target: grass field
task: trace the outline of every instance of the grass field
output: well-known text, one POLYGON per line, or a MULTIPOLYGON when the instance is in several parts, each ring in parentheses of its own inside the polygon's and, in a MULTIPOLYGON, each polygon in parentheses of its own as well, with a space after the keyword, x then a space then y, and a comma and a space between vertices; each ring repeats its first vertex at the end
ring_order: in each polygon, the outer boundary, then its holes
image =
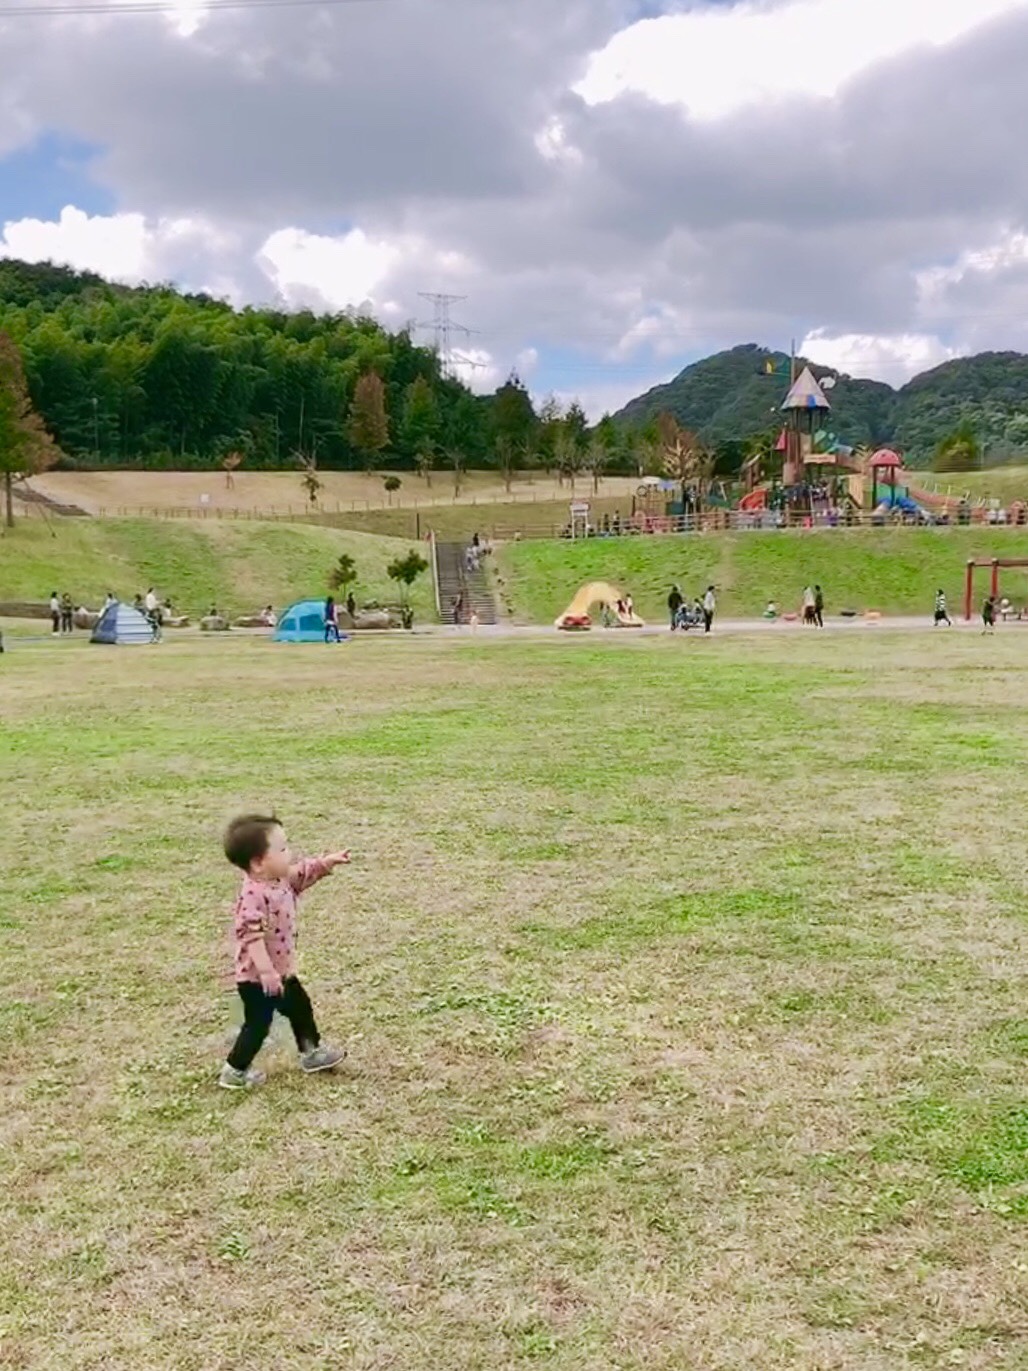
POLYGON ((926 482, 959 497, 967 491, 974 500, 981 497, 998 499, 1005 504, 1017 499, 1028 501, 1028 466, 1006 466, 966 473, 925 473, 926 482))
MULTIPOLYGON (((54 524, 56 538, 40 519, 23 519, 0 537, 0 600, 46 601, 52 589, 69 592, 76 604, 98 607, 109 589, 126 601, 152 584, 180 610, 195 616, 204 614, 213 603, 228 614, 253 613, 270 602, 280 609, 302 596, 326 593, 328 572, 343 552, 353 556, 360 578, 356 588, 357 598, 393 602, 397 597, 396 585, 385 575, 388 563, 409 550, 412 543, 309 525, 209 520, 193 523, 162 520, 60 520, 54 524)), ((434 616, 434 597, 428 572, 412 589, 411 599, 419 619, 434 616)))
MULTIPOLYGON (((77 504, 88 512, 147 514, 173 509, 201 511, 201 496, 207 496, 208 509, 303 514, 310 506, 298 471, 266 472, 240 470, 229 489, 221 472, 98 471, 89 472, 48 472, 33 478, 32 486, 59 502, 77 504)), ((412 508, 415 503, 444 510, 454 504, 452 474, 436 471, 430 486, 414 472, 379 473, 320 471, 323 488, 319 497, 323 508, 412 508), (393 473, 403 481, 399 491, 391 495, 385 491, 383 479, 393 473)), ((470 471, 464 474, 459 503, 560 500, 566 519, 569 490, 543 474, 518 475, 509 494, 496 471, 470 471)), ((638 488, 637 478, 609 477, 603 481, 604 494, 625 498, 638 488)), ((580 480, 577 491, 583 495, 589 483, 580 480)))
POLYGON ((1028 1366, 1025 862, 1018 823, 1028 796, 1025 639, 927 633, 717 640, 363 641, 333 652, 197 639, 132 650, 44 644, 7 653, 0 676, 0 847, 4 868, 0 1102, 0 1366, 147 1371, 555 1367, 555 1371, 850 1371, 1028 1366), (300 957, 325 1029, 351 1046, 350 1068, 336 1078, 301 1079, 278 1031, 263 1092, 241 1100, 212 1088, 236 1009, 219 984, 234 877, 217 850, 220 827, 240 807, 276 805, 302 850, 350 843, 355 865, 305 897, 300 957))
MULTIPOLYGON (((823 585, 829 611, 875 609, 888 614, 930 614, 936 589, 942 586, 950 596, 951 613, 962 604, 965 565, 968 558, 1028 558, 1028 531, 1011 528, 925 529, 899 528, 580 540, 576 542, 525 542, 503 546, 497 558, 503 593, 518 620, 550 624, 566 608, 578 587, 592 580, 607 580, 631 594, 644 619, 662 621, 671 584, 679 583, 688 595, 700 594, 710 582, 717 587, 720 613, 745 617, 759 615, 772 598, 781 610, 796 610, 807 582, 823 585)), ((1002 573, 1001 590, 1018 606, 1028 601, 1028 574, 1014 570, 1002 573)), ((988 572, 979 572, 978 588, 983 598, 987 590, 988 572)))

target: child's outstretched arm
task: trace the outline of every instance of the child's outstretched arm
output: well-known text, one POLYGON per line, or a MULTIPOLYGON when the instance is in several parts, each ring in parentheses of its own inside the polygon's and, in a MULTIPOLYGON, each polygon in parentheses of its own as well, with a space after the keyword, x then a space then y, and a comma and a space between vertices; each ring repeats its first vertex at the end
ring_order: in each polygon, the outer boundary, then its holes
POLYGON ((342 851, 318 857, 302 859, 290 867, 289 877, 290 883, 296 893, 300 893, 329 875, 337 866, 349 864, 351 859, 349 851, 342 851))

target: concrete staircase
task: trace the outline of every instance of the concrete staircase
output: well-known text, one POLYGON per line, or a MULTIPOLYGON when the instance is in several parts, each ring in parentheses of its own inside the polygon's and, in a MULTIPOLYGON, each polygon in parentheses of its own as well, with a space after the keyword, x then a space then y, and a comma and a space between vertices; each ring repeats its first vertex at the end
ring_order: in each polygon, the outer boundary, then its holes
POLYGON ((495 624, 497 620, 496 604, 486 572, 481 568, 476 572, 465 571, 465 556, 467 544, 436 541, 436 552, 439 600, 443 622, 452 622, 452 608, 454 600, 462 593, 464 597, 463 621, 466 623, 473 610, 481 624, 495 624))

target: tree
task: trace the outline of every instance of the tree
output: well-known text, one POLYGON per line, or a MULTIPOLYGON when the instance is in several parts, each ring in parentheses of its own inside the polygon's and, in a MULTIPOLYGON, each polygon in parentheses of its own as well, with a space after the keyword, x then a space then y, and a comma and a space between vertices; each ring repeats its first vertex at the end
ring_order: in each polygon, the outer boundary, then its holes
POLYGON ((969 419, 965 419, 946 437, 940 442, 936 450, 934 468, 940 472, 966 472, 976 469, 980 464, 981 448, 973 426, 969 419))
POLYGON ((516 371, 512 371, 504 385, 497 390, 492 400, 491 409, 494 443, 504 437, 516 444, 530 436, 537 424, 537 418, 529 395, 516 371))
POLYGON ((680 426, 674 416, 665 411, 657 418, 664 469, 667 475, 681 484, 683 501, 687 500, 690 490, 698 497, 704 493, 713 468, 713 460, 706 447, 695 433, 680 426))
POLYGON ((460 497, 463 475, 465 470, 465 459, 463 454, 456 446, 447 454, 453 474, 454 484, 454 498, 460 497))
POLYGON ((415 457, 415 464, 419 475, 424 480, 429 489, 432 484, 432 473, 435 457, 434 450, 420 450, 415 457))
POLYGON ((391 496, 401 488, 402 482, 400 478, 395 475, 389 475, 384 478, 383 484, 388 496, 388 501, 391 506, 391 496))
POLYGON ((388 565, 386 569, 388 577, 395 581, 402 587, 401 592, 403 603, 407 604, 407 594, 414 581, 428 569, 428 562, 417 550, 411 550, 404 558, 398 558, 388 565))
POLYGON ((440 415, 438 401, 428 380, 420 376, 405 390, 400 434, 402 447, 410 458, 417 463, 425 454, 434 454, 440 435, 440 415))
POLYGON ((504 481, 506 492, 510 493, 516 468, 517 454, 524 451, 525 440, 518 444, 510 436, 503 434, 496 439, 496 449, 497 462, 504 481))
POLYGON ((539 464, 546 471, 552 470, 556 465, 556 444, 563 425, 563 413, 559 400, 551 394, 544 401, 540 409, 538 425, 538 434, 536 446, 539 464))
POLYGON ((330 571, 328 579, 329 588, 335 591, 344 592, 357 581, 358 577, 356 565, 351 555, 342 553, 334 567, 330 571))
POLYGON ((361 455, 367 469, 373 470, 377 457, 389 442, 389 424, 386 409, 385 387, 381 378, 376 372, 366 372, 357 381, 348 420, 348 434, 351 442, 361 455))
POLYGON ((572 495, 574 494, 576 477, 583 464, 583 453, 574 431, 568 429, 566 419, 557 436, 554 455, 560 484, 567 478, 570 482, 572 495))
POLYGON ((44 470, 55 463, 60 454, 30 400, 20 351, 9 335, 0 332, 0 471, 3 475, 5 496, 5 519, 7 527, 14 527, 13 488, 15 479, 44 470))
POLYGON ((318 473, 316 459, 300 453, 296 453, 296 459, 301 471, 301 482, 304 487, 311 507, 316 508, 319 495, 324 485, 318 473))
POLYGON ((593 484, 593 493, 598 495, 600 482, 611 460, 610 452, 598 436, 594 435, 582 461, 585 470, 591 475, 593 484))

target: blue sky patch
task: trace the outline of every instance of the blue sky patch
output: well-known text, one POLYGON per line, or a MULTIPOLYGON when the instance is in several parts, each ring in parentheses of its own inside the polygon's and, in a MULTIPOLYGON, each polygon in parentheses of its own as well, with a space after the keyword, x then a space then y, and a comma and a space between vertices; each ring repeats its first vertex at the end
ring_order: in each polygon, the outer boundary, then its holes
POLYGON ((113 213, 116 208, 113 196, 90 176, 90 164, 100 150, 82 142, 46 133, 33 144, 0 160, 0 221, 7 222, 30 218, 52 221, 57 220, 64 206, 73 205, 91 215, 113 213))

